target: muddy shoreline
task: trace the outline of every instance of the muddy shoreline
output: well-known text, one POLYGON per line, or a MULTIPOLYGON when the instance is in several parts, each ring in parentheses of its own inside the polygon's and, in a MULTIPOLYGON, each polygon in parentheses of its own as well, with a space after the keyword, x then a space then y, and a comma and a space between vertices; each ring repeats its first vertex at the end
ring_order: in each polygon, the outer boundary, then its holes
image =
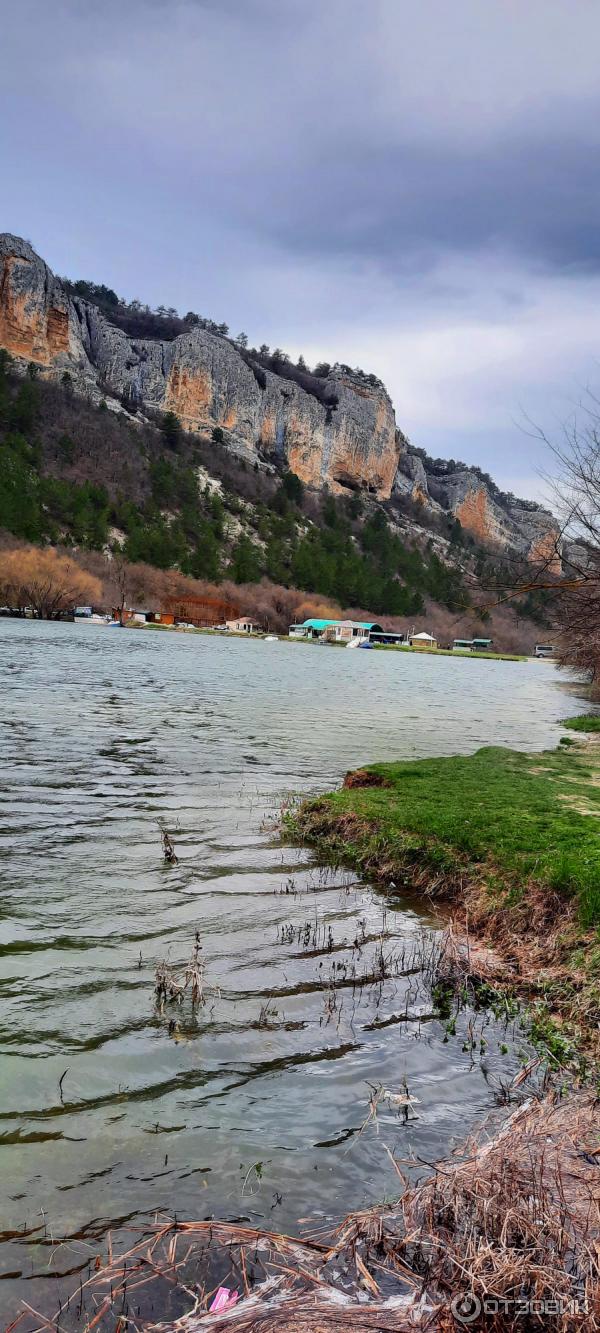
MULTIPOLYGON (((462 953, 465 967, 474 982, 489 985, 522 1001, 548 1026, 548 1049, 556 1065, 585 1068, 592 1077, 600 1054, 600 958, 597 919, 583 920, 577 892, 566 892, 554 873, 519 875, 518 863, 504 864, 494 845, 475 856, 434 826, 425 832, 412 821, 386 764, 348 772, 341 791, 304 802, 283 817, 288 837, 318 850, 319 858, 334 864, 350 866, 382 889, 410 887, 423 895, 451 924, 462 953)), ((558 777, 556 799, 562 814, 570 810, 600 850, 600 803, 600 737, 586 736, 568 742, 570 748, 556 752, 556 763, 565 761, 558 777)), ((548 771, 548 756, 514 755, 528 765, 524 775, 533 783, 548 771)), ((450 776, 452 760, 428 761, 429 769, 445 766, 450 776)), ((464 822, 471 822, 472 810, 465 799, 464 822)))

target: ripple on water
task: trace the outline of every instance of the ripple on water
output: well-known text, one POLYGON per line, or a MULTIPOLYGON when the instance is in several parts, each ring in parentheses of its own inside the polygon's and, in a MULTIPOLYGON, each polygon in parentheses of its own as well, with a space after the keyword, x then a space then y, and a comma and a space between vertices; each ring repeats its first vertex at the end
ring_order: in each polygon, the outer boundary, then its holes
MULTIPOLYGON (((5 779, 0 794, 0 986, 3 1000, 0 1127, 7 1230, 38 1226, 41 1208, 55 1234, 83 1227, 91 1235, 140 1210, 175 1206, 180 1215, 242 1214, 292 1228, 299 1216, 337 1217, 349 1208, 393 1193, 398 1184, 383 1145, 430 1160, 446 1152, 494 1101, 494 1083, 517 1065, 514 1044, 502 1055, 503 1034, 490 1026, 479 1034, 477 1051, 464 1051, 466 1016, 452 1036, 432 1013, 431 997, 420 967, 420 936, 434 924, 415 898, 378 895, 349 874, 317 870, 307 852, 278 846, 267 824, 285 794, 323 790, 361 762, 470 750, 493 742, 540 748, 553 742, 565 706, 552 664, 425 660, 395 654, 318 653, 293 645, 85 629, 0 620, 0 658, 5 682, 0 705, 5 779), (202 1010, 159 1014, 153 1000, 153 973, 159 959, 183 962, 199 930, 212 994, 202 1010), (419 1103, 408 1122, 382 1112, 381 1134, 365 1132, 356 1145, 371 1082, 398 1089, 404 1077, 419 1103), (181 860, 172 868, 161 862, 159 824, 164 819, 174 837, 181 860), (382 930, 384 949, 395 956, 392 977, 375 982, 382 930), (262 1161, 262 1176, 244 1188, 249 1166, 262 1161)), ((7 1306, 24 1282, 6 1280, 7 1306)), ((8 1254, 3 1272, 21 1269, 8 1254)))

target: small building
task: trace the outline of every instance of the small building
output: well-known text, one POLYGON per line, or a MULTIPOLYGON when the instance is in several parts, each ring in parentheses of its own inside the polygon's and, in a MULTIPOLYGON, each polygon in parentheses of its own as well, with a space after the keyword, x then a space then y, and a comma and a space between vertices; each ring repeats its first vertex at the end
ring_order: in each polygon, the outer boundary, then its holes
POLYGON ((493 641, 489 638, 474 638, 472 639, 455 639, 453 642, 453 651, 460 652, 484 652, 489 651, 493 641))
POLYGON ((339 621, 329 619, 311 618, 307 618, 304 622, 291 625, 287 636, 295 638, 316 639, 321 638, 326 630, 339 624, 339 621))
POLYGON ((167 623, 166 616, 171 616, 174 621, 193 625, 198 628, 213 628, 226 622, 227 617, 234 617, 239 615, 239 607, 231 602, 224 599, 207 597, 201 597, 188 594, 166 597, 164 607, 161 607, 161 623, 167 623))
POLYGON ((225 626, 227 630, 237 633, 248 633, 246 634, 259 633, 262 631, 262 627, 254 622, 248 617, 242 617, 235 619, 226 621, 225 626))
POLYGON ((336 642, 347 643, 355 639, 362 639, 369 640, 373 633, 384 634, 382 627, 375 622, 356 622, 349 620, 342 620, 309 618, 300 624, 291 625, 289 631, 289 637, 297 638, 322 639, 327 642, 336 642))
POLYGON ((172 625, 174 622, 174 617, 154 610, 135 607, 112 607, 112 617, 113 621, 121 620, 123 624, 130 622, 134 624, 144 624, 159 623, 165 625, 172 625))
POLYGON ((369 641, 374 644, 384 644, 398 646, 402 645, 406 643, 406 635, 403 633, 377 629, 372 629, 369 635, 369 641))
POLYGON ((348 643, 353 640, 370 640, 371 631, 381 631, 382 627, 375 622, 356 622, 349 620, 344 620, 333 624, 324 634, 325 639, 332 642, 348 643))
POLYGON ((411 647, 420 650, 432 650, 437 649, 438 645, 437 639, 429 633, 422 631, 422 632, 412 635, 409 640, 411 647))

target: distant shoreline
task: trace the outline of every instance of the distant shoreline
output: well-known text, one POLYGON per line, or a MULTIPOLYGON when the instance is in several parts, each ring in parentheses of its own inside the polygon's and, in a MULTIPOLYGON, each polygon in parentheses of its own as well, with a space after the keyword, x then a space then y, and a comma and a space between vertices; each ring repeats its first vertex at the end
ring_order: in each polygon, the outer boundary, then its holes
MULTIPOLYGON (((378 651, 410 653, 422 657, 443 657, 521 662, 535 660, 532 655, 471 651, 464 651, 449 649, 416 649, 408 644, 397 645, 393 644, 373 644, 371 650, 378 651)), ((225 631, 210 627, 188 627, 151 623, 145 624, 136 623, 123 625, 125 629, 164 631, 173 631, 181 633, 211 635, 229 639, 242 640, 265 640, 269 631, 262 634, 225 631)), ((337 642, 324 642, 294 635, 274 634, 274 638, 281 642, 338 648, 345 648, 348 644, 337 642)))

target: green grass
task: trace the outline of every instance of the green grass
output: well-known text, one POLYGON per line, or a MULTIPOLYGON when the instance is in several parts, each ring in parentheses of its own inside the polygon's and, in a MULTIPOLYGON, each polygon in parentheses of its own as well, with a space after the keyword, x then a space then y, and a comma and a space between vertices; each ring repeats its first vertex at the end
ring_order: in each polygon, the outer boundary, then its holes
POLYGON ((478 651, 445 649, 416 649, 408 644, 395 645, 391 644, 373 644, 374 648, 379 651, 408 652, 424 656, 449 656, 455 658, 512 661, 528 661, 527 657, 523 655, 508 654, 478 651))
POLYGON ((584 714, 562 720, 562 726, 578 732, 589 733, 600 731, 600 713, 598 714, 584 714))
MULTIPOLYGON (((501 899, 532 879, 578 901, 581 924, 587 926, 600 920, 600 787, 590 782, 592 758, 578 746, 531 755, 502 748, 485 748, 472 755, 371 766, 389 784, 384 787, 342 789, 304 807, 329 817, 351 813, 359 816, 371 830, 370 855, 419 863, 420 857, 433 869, 450 872, 466 862, 485 867, 490 893, 501 899)), ((302 833, 304 817, 302 809, 295 818, 302 833)))

